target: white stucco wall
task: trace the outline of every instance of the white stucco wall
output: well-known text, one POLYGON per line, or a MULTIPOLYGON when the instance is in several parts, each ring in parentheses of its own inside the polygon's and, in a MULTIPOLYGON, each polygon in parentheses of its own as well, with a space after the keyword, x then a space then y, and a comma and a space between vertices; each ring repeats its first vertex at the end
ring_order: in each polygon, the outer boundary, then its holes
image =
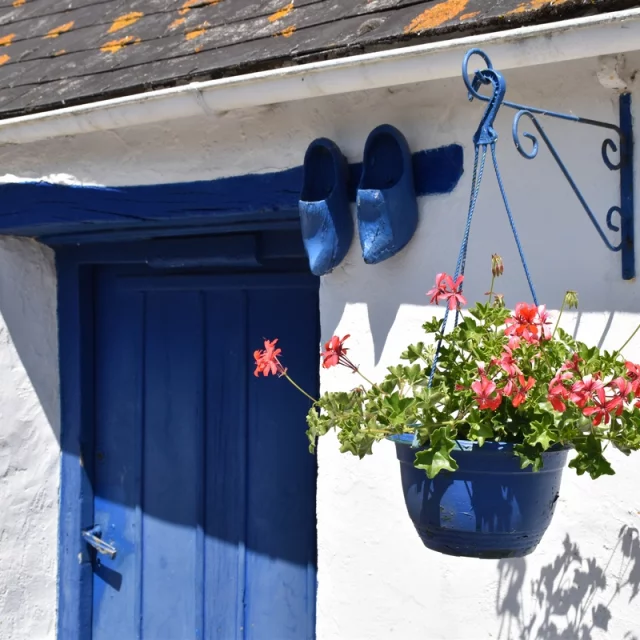
POLYGON ((59 408, 58 359, 56 325, 56 285, 52 251, 30 240, 1 237, 0 242, 0 638, 11 640, 37 640, 55 637, 58 497, 59 487, 59 408))
MULTIPOLYGON (((484 561, 440 556, 423 548, 405 512, 393 445, 381 442, 374 456, 364 461, 339 454, 334 440, 328 438, 320 444, 318 490, 319 581, 317 633, 319 640, 423 640, 640 639, 640 503, 635 489, 640 481, 640 454, 630 458, 612 454, 618 475, 595 482, 567 470, 554 521, 536 553, 520 560, 484 561)), ((219 120, 192 120, 0 149, 0 165, 6 173, 26 179, 64 173, 79 181, 115 185, 184 181, 282 169, 300 164, 307 144, 318 135, 335 139, 351 162, 360 160, 367 133, 385 121, 402 129, 414 151, 456 142, 465 145, 465 175, 453 194, 421 198, 421 222, 414 240, 403 253, 382 264, 368 267, 361 260, 357 238, 345 262, 321 283, 322 338, 351 333, 351 355, 369 376, 380 377, 410 341, 421 339, 421 323, 433 314, 424 295, 439 270, 453 271, 467 208, 472 152, 470 141, 484 107, 468 103, 461 79, 417 85, 229 113, 219 120)), ((619 256, 606 250, 544 149, 537 160, 526 161, 517 154, 510 139, 510 116, 501 116, 499 152, 506 184, 540 300, 557 309, 566 288, 580 293, 580 313, 567 314, 565 326, 585 341, 616 348, 640 320, 639 284, 621 281, 619 256)), ((525 69, 507 74, 509 99, 616 121, 617 100, 596 81, 597 60, 525 69)), ((504 257, 507 275, 498 284, 510 304, 528 299, 526 285, 494 179, 488 171, 471 235, 466 294, 472 300, 486 291, 489 255, 496 251, 504 257)), ((601 164, 599 131, 550 121, 546 126, 601 220, 617 199, 617 177, 601 164)), ((30 303, 42 306, 45 331, 53 331, 53 297, 52 281, 30 303)), ((0 590, 8 582, 30 579, 35 566, 26 562, 0 571, 0 590)), ((331 370, 321 373, 324 391, 353 383, 349 373, 331 370)), ((48 550, 55 546, 55 507, 42 512, 48 550)), ((42 446, 56 447, 45 413, 38 416, 42 446)), ((53 622, 53 594, 38 600, 45 626, 53 622)), ((14 251, 8 265, 23 278, 21 252, 14 251)), ((10 626, 6 638, 37 637, 10 626)), ((15 604, 15 617, 30 614, 27 602, 15 604)), ((640 358, 640 337, 628 350, 629 357, 640 358)), ((640 56, 629 56, 628 67, 640 68, 640 56)), ((40 475, 40 489, 47 483, 48 471, 40 475)), ((20 415, 20 408, 7 408, 8 416, 20 415)), ((640 95, 634 86, 637 115, 640 95)), ((17 388, 14 377, 6 389, 17 388)), ((8 345, 0 354, 14 353, 8 345)))

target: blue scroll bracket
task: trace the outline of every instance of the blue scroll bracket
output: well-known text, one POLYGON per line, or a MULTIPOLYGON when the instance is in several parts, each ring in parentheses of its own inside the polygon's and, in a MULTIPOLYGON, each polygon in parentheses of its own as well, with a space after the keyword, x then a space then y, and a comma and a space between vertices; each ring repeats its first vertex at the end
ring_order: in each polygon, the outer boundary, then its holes
MULTIPOLYGON (((634 197, 633 128, 630 93, 624 92, 619 95, 619 123, 615 124, 519 104, 504 100, 504 90, 500 91, 495 80, 497 74, 488 56, 480 49, 471 49, 464 58, 462 71, 470 102, 475 98, 489 103, 484 120, 492 122, 500 106, 505 106, 517 110, 512 127, 512 137, 517 150, 525 159, 534 159, 538 154, 540 139, 545 144, 603 242, 610 251, 621 253, 621 270, 623 280, 635 280, 634 221, 634 197), (544 116, 605 129, 614 133, 616 140, 608 136, 602 143, 601 152, 604 164, 610 171, 619 171, 620 181, 620 202, 610 207, 605 218, 607 230, 620 234, 618 242, 612 242, 583 195, 542 125, 538 116, 544 116), (486 65, 484 69, 469 73, 469 60, 474 56, 480 57, 486 65), (522 120, 531 122, 537 133, 519 130, 522 120), (483 95, 478 91, 482 85, 489 85, 493 88, 491 96, 483 95), (618 152, 618 160, 612 160, 609 155, 618 152), (523 143, 523 137, 529 141, 528 150, 523 143), (613 220, 614 213, 618 216, 617 224, 613 220)), ((478 135, 494 133, 481 125, 478 135)))

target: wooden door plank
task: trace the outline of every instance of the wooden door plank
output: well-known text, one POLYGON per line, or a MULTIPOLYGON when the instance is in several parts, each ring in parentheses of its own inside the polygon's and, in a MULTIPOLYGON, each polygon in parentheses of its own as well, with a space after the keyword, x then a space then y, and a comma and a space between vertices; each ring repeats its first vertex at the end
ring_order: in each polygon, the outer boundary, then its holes
MULTIPOLYGON (((316 543, 315 510, 316 460, 308 451, 305 417, 311 403, 283 379, 275 377, 257 379, 251 375, 249 383, 249 434, 247 515, 246 606, 246 640, 273 638, 280 640, 314 639, 316 543)), ((282 361, 298 384, 315 394, 318 387, 318 326, 317 289, 290 291, 283 287, 277 290, 265 289, 251 291, 248 310, 250 346, 258 348, 264 338, 279 338, 278 346, 283 349, 282 361)), ((281 282, 286 283, 288 276, 283 274, 281 282)))
POLYGON ((147 293, 145 379, 143 533, 142 638, 199 638, 203 632, 204 500, 202 483, 204 471, 204 406, 203 387, 204 359, 202 350, 203 332, 203 307, 201 294, 197 292, 154 292, 147 293))
POLYGON ((205 637, 232 640, 242 640, 244 623, 246 503, 247 435, 247 404, 248 348, 246 335, 247 319, 246 293, 240 290, 230 292, 206 294, 206 354, 207 370, 206 391, 207 415, 206 426, 206 531, 205 556, 206 560, 204 597, 206 605, 205 618, 205 637))
POLYGON ((94 617, 93 640, 112 640, 116 638, 138 638, 140 610, 139 605, 141 578, 141 459, 142 383, 144 294, 118 290, 116 277, 104 272, 98 280, 96 310, 96 425, 94 467, 95 523, 102 527, 103 539, 116 545, 117 554, 114 560, 100 554, 94 563, 93 600, 94 617))

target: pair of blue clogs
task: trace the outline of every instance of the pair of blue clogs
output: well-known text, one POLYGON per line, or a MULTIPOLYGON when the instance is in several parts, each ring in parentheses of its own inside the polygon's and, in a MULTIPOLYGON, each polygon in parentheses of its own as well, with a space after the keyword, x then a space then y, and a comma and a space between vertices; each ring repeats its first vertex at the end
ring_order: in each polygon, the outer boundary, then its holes
MULTIPOLYGON (((365 144, 362 171, 357 189, 356 202, 358 229, 364 261, 368 264, 376 264, 396 254, 409 242, 417 227, 418 212, 414 183, 412 156, 406 140, 398 130, 389 125, 381 125, 372 131, 365 144)), ((303 171, 303 185, 299 206, 303 240, 312 273, 319 276, 327 274, 340 264, 349 250, 353 237, 353 223, 349 203, 349 167, 338 146, 329 139, 321 138, 311 142, 305 155, 303 171)))

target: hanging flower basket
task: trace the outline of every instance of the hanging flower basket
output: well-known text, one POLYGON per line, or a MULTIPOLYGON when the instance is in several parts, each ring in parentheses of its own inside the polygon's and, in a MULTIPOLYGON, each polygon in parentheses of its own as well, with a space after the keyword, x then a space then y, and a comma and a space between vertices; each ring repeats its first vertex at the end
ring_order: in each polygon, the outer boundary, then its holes
POLYGON ((577 294, 568 291, 556 319, 541 305, 518 303, 513 312, 506 308, 501 295, 494 293, 495 280, 504 272, 501 258, 492 256, 492 281, 486 300, 467 310, 462 290, 463 275, 455 279, 440 273, 428 294, 432 303, 446 302, 445 320, 436 317, 422 325, 431 342, 412 345, 400 356, 404 363, 390 368, 383 381, 371 382, 349 358, 345 338, 332 337, 321 356, 324 369, 342 365, 360 376, 363 383, 348 391, 326 393, 316 400, 297 385, 281 362, 282 353, 275 340, 265 342, 265 348, 255 352, 256 376, 274 374, 284 377, 313 402, 307 417, 310 451, 314 451, 318 437, 335 430, 343 452, 362 457, 372 453, 373 444, 386 438, 394 441, 400 463, 404 497, 408 512, 425 546, 445 554, 483 558, 519 557, 534 551, 553 517, 569 448, 576 450, 570 465, 579 475, 587 473, 593 478, 615 473, 604 453, 610 445, 628 454, 640 448, 640 366, 625 359, 620 353, 640 329, 639 325, 619 350, 610 353, 574 340, 559 324, 565 307, 577 307, 577 294), (447 332, 448 312, 455 312, 455 326, 447 332))
POLYGON ((523 469, 512 444, 487 442, 480 448, 476 442, 458 440, 451 454, 459 468, 453 473, 442 473, 431 479, 421 470, 414 467, 415 451, 411 446, 412 435, 390 436, 396 445, 397 456, 400 462, 403 494, 409 515, 426 547, 443 554, 481 558, 507 558, 527 555, 535 549, 550 523, 559 495, 561 479, 567 456, 567 449, 561 447, 546 451, 542 456, 543 466, 541 472, 534 472, 530 467, 523 469))

